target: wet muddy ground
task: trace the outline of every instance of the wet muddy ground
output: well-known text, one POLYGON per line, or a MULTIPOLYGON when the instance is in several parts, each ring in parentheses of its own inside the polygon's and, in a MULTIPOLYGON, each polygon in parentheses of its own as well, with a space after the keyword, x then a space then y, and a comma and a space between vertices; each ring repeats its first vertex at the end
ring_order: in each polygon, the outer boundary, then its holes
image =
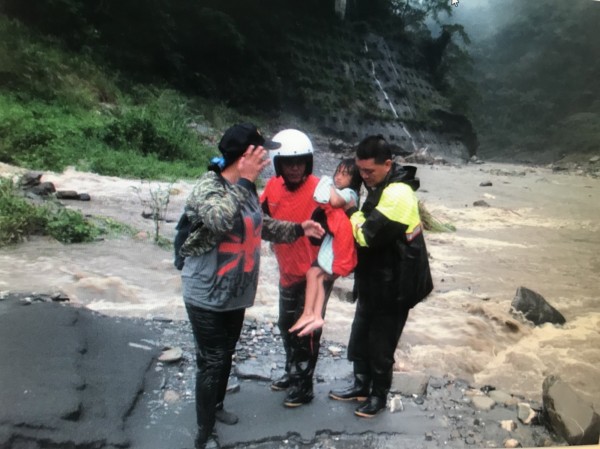
MULTIPOLYGON (((487 396, 495 387, 475 389, 465 380, 430 377, 423 394, 394 395, 401 403, 401 410, 393 413, 388 409, 372 420, 359 419, 352 414, 356 404, 334 401, 326 398, 329 390, 346 384, 352 377, 351 365, 346 359, 346 348, 338 343, 322 341, 315 386, 315 400, 307 406, 292 410, 284 408, 282 404, 284 393, 271 392, 268 383, 282 373, 284 357, 278 329, 273 323, 246 319, 238 347, 225 408, 240 415, 240 423, 235 426, 218 425, 219 440, 224 447, 265 449, 284 448, 304 449, 313 448, 436 448, 440 447, 461 448, 494 448, 516 443, 523 447, 540 447, 563 444, 554 438, 538 420, 527 426, 517 419, 517 403, 525 402, 540 410, 540 404, 515 396, 503 403, 498 401, 488 410, 478 409, 473 400, 474 396, 487 396), (513 421, 514 429, 510 431, 502 428, 501 421, 513 421)), ((149 420, 154 428, 174 426, 193 418, 194 384, 195 374, 193 337, 188 321, 148 320, 142 322, 156 331, 164 348, 182 348, 182 359, 171 363, 158 363, 155 370, 161 373, 163 380, 145 395, 145 400, 152 412, 149 420)))

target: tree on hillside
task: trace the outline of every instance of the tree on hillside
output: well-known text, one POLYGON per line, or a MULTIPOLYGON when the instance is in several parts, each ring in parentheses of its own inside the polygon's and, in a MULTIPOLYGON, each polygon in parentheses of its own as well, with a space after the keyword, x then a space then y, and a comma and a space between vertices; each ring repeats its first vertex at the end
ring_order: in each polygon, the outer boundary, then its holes
MULTIPOLYGON (((489 154, 500 151, 549 151, 556 155, 573 151, 590 151, 590 138, 595 132, 593 116, 600 122, 600 96, 594 86, 600 76, 600 40, 597 35, 597 27, 600 22, 600 3, 581 0, 565 2, 560 0, 540 0, 529 2, 506 0, 500 7, 513 11, 512 18, 492 36, 477 44, 475 56, 479 79, 479 89, 482 94, 481 101, 476 107, 474 118, 481 137, 483 150, 489 154)), ((596 134, 596 141, 600 141, 600 134, 596 134)))
MULTIPOLYGON (((60 41, 71 48, 89 54, 101 64, 111 66, 131 78, 147 82, 167 82, 186 92, 219 99, 233 106, 272 111, 280 109, 285 102, 301 106, 315 103, 315 98, 329 109, 351 104, 352 100, 331 98, 340 93, 350 96, 364 96, 364 85, 356 85, 355 80, 339 75, 334 69, 343 63, 339 55, 348 60, 361 51, 360 40, 365 33, 372 32, 396 42, 409 50, 412 59, 408 62, 422 69, 430 69, 437 85, 443 89, 447 84, 447 76, 457 59, 444 57, 452 51, 456 52, 453 37, 459 27, 449 28, 436 40, 423 21, 429 16, 435 17, 451 11, 447 0, 347 0, 347 20, 343 21, 335 14, 335 0, 263 0, 259 3, 236 0, 181 0, 174 2, 159 0, 104 0, 100 3, 81 0, 3 0, 1 11, 60 41)), ((359 103, 366 104, 365 98, 360 98, 359 103)))

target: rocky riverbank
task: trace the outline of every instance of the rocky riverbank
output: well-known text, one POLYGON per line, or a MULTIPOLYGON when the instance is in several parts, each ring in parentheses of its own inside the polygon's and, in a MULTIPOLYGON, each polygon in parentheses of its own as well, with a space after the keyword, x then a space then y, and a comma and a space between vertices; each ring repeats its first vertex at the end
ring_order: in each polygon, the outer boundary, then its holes
MULTIPOLYGON (((406 444, 397 446, 405 437, 402 431, 395 432, 393 422, 401 422, 405 410, 422 414, 421 418, 432 421, 433 425, 423 425, 420 437, 411 435, 411 439, 423 447, 519 447, 540 447, 562 443, 545 428, 539 418, 541 404, 495 389, 492 385, 477 389, 464 380, 447 377, 430 377, 424 373, 395 373, 387 411, 391 418, 390 428, 381 436, 374 432, 354 436, 352 431, 339 434, 325 427, 318 429, 313 438, 308 439, 280 436, 262 444, 250 441, 243 444, 259 448, 281 447, 283 440, 293 440, 300 447, 308 448, 331 447, 353 447, 350 442, 360 447, 382 447, 372 443, 381 438, 395 447, 410 447, 406 444)), ((229 387, 231 396, 237 393, 250 381, 258 382, 264 389, 264 394, 274 394, 268 390, 268 383, 283 373, 284 355, 278 328, 270 322, 246 320, 238 346, 229 387)), ((155 391, 158 406, 161 399, 172 409, 185 407, 187 402, 192 401, 194 380, 193 340, 188 322, 145 321, 145 325, 158 331, 181 351, 181 359, 158 364, 166 377, 161 391, 155 391)), ((346 346, 326 340, 322 342, 316 381, 326 391, 334 385, 350 381, 352 377, 351 365, 346 361, 346 346)), ((351 424, 356 418, 349 413, 345 418, 351 424)), ((164 408, 156 407, 157 413, 164 413, 164 408)), ((285 413, 286 409, 281 408, 275 413, 285 413)), ((169 351, 169 355, 175 355, 180 351, 169 351)), ((226 434, 227 428, 222 425, 221 430, 226 434)), ((347 407, 351 414, 353 407, 347 407)))
MULTIPOLYGON (((504 413, 486 422, 485 428, 473 424, 488 412, 474 408, 473 397, 490 403, 490 386, 538 409, 543 400, 543 381, 552 374, 559 376, 587 403, 600 404, 599 376, 600 346, 597 274, 600 253, 598 195, 600 184, 594 176, 542 167, 473 162, 464 166, 416 163, 421 181, 419 197, 438 220, 454 225, 456 232, 426 234, 435 285, 434 293, 411 313, 397 351, 395 371, 429 379, 425 394, 400 396, 404 410, 366 422, 353 418, 353 404, 340 404, 327 398, 328 389, 344 384, 351 372, 342 345, 347 342, 354 306, 342 300, 352 279, 339 279, 328 308, 323 357, 318 366, 315 403, 298 411, 283 410, 281 395, 268 391, 267 375, 276 376, 283 359, 275 327, 270 327, 277 317, 277 265, 266 242, 262 251, 261 276, 255 306, 247 312, 249 344, 241 348, 236 367, 263 381, 246 379, 243 371, 231 382, 241 387, 227 399, 229 406, 239 412, 244 425, 218 429, 223 443, 232 447, 243 442, 259 445, 277 441, 282 447, 307 444, 342 447, 335 438, 347 445, 391 447, 432 447, 450 440, 455 445, 501 444, 516 431, 544 429, 524 425, 514 416, 518 406, 495 402, 489 413, 504 413), (518 287, 526 287, 543 295, 565 318, 565 324, 535 326, 514 315, 510 307, 518 287), (503 431, 498 421, 515 421, 519 430, 503 431), (431 406, 440 413, 429 414, 421 408, 431 406)), ((135 238, 122 236, 84 245, 64 245, 41 237, 0 251, 0 288, 4 291, 60 292, 79 311, 92 310, 111 317, 93 323, 132 323, 150 332, 146 342, 135 341, 134 349, 159 355, 165 347, 182 347, 183 357, 174 363, 157 363, 155 357, 147 357, 149 367, 143 393, 130 402, 137 403, 127 421, 127 435, 139 436, 130 446, 146 449, 187 446, 193 426, 193 346, 181 300, 179 273, 172 267, 172 253, 151 243, 152 221, 145 218, 135 189, 140 182, 68 170, 63 173, 44 173, 42 179, 54 183, 58 191, 89 192, 90 201, 61 200, 66 206, 126 223, 141 231, 135 238)), ((4 347, 7 369, 39 364, 25 365, 30 349, 54 341, 56 332, 32 333, 36 340, 24 350, 12 345, 4 347)), ((88 333, 70 330, 67 334, 88 336, 83 345, 67 345, 74 362, 56 371, 55 379, 72 380, 67 374, 86 365, 81 349, 98 340, 88 333)), ((84 384, 85 374, 67 385, 72 404, 92 405, 96 387, 77 390, 84 384)), ((177 217, 192 183, 185 180, 172 185, 170 216, 177 217)), ((325 154, 314 164, 318 174, 330 173, 341 154, 325 154)), ((125 354, 131 340, 107 346, 105 366, 112 368, 116 354, 125 354)), ((63 411, 79 429, 90 429, 74 419, 94 417, 96 412, 82 412, 68 406, 63 411)), ((1 338, 5 342, 18 342, 29 335, 21 325, 15 335, 1 338)), ((15 429, 45 435, 37 426, 21 423, 15 429)), ((160 228, 164 236, 172 238, 174 223, 167 221, 160 228)), ((119 432, 102 422, 94 427, 119 437, 119 432)), ((546 441, 542 439, 522 439, 523 446, 546 441)), ((2 385, 12 385, 6 379, 22 377, 8 371, 2 385)), ((39 373, 45 383, 53 367, 39 373)), ((7 174, 18 171, 14 167, 0 165, 7 174)), ((124 402, 116 410, 128 410, 124 402)), ((109 343, 114 335, 102 336, 109 343)))
MULTIPOLYGON (((6 294, 0 302, 0 336, 3 342, 3 359, 14 363, 4 363, 0 371, 3 381, 0 390, 4 399, 10 398, 15 406, 9 411, 3 406, 0 445, 3 449, 66 447, 106 449, 120 447, 148 449, 189 447, 194 429, 194 346, 189 322, 156 318, 152 320, 113 318, 68 305, 67 299, 42 295, 6 294), (26 354, 34 366, 16 362, 26 354), (81 431, 92 428, 97 429, 89 434, 81 431)), ((431 377, 423 373, 396 373, 388 410, 373 420, 357 419, 352 412, 354 405, 326 399, 326 391, 349 380, 352 368, 345 358, 345 346, 324 340, 321 350, 315 389, 318 397, 300 413, 282 407, 282 395, 269 391, 269 381, 280 375, 283 367, 283 352, 278 329, 273 323, 247 319, 238 345, 226 406, 241 416, 237 426, 218 425, 218 433, 223 446, 234 448, 313 448, 392 447, 396 448, 536 447, 560 444, 537 419, 541 405, 487 386, 479 390, 463 380, 431 377)))

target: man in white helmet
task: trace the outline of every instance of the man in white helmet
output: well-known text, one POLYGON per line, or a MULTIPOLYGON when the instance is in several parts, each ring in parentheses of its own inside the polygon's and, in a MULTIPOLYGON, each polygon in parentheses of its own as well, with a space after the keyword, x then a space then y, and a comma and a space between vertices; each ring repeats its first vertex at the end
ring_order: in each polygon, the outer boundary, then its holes
MULTIPOLYGON (((317 257, 319 247, 311 244, 307 237, 302 237, 292 243, 272 245, 278 262, 280 274, 279 291, 279 318, 278 322, 286 355, 285 374, 270 385, 273 390, 288 390, 283 404, 288 407, 296 407, 310 402, 313 398, 313 376, 317 361, 321 329, 305 337, 299 337, 295 334, 291 334, 287 331, 301 315, 304 307, 307 272, 317 257)), ((268 182, 260 199, 264 213, 276 219, 301 223, 310 218, 317 205, 313 198, 313 193, 320 179, 312 175, 313 159, 313 146, 307 135, 295 129, 287 129, 276 134, 271 141, 281 144, 280 148, 269 152, 276 173, 268 182)), ((326 287, 326 300, 331 290, 331 281, 326 287)))

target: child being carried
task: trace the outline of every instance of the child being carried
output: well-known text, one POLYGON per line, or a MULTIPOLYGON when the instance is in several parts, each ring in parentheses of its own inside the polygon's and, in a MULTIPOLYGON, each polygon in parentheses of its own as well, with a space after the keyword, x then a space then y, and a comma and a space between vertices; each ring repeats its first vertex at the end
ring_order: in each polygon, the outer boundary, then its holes
POLYGON ((342 159, 336 169, 333 178, 325 176, 321 179, 314 192, 314 199, 320 205, 313 216, 318 221, 318 215, 324 216, 324 226, 326 233, 320 248, 317 259, 307 273, 306 277, 307 281, 304 310, 298 321, 288 330, 292 332, 298 332, 298 336, 305 336, 323 327, 324 323, 323 313, 325 297, 324 281, 347 276, 354 270, 357 260, 355 244, 351 224, 345 213, 345 209, 353 205, 358 206, 360 188, 362 181, 353 158, 342 159))

